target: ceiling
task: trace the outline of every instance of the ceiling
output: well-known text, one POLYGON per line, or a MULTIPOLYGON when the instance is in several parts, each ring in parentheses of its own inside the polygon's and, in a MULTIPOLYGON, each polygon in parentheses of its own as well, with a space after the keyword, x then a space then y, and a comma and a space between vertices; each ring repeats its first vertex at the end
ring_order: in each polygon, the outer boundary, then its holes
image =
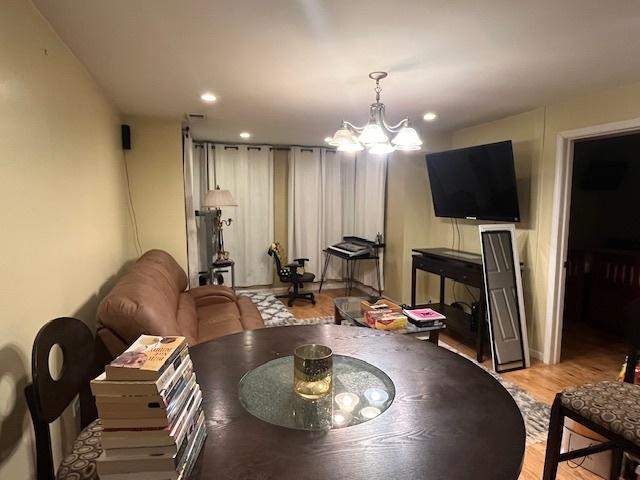
POLYGON ((343 118, 358 124, 366 123, 369 104, 374 100, 373 83, 367 76, 372 70, 388 70, 390 75, 383 83, 382 101, 386 103, 389 120, 395 123, 406 115, 424 132, 457 128, 505 116, 577 94, 640 80, 640 3, 636 0, 538 0, 534 1, 490 0, 229 0, 34 0, 36 5, 112 99, 122 113, 181 118, 187 113, 204 113, 208 119, 192 123, 196 138, 239 142, 239 131, 252 132, 250 142, 284 144, 318 145, 338 127, 343 118), (214 105, 204 105, 198 96, 208 90, 220 98, 214 105), (421 118, 426 111, 438 112, 439 120, 428 125, 421 118))

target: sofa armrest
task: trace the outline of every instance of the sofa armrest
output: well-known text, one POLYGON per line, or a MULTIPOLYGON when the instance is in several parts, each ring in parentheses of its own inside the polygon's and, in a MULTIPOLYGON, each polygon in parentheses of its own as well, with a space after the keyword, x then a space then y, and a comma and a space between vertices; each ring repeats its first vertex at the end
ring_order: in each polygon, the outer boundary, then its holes
POLYGON ((198 307, 206 305, 223 303, 236 302, 237 297, 234 291, 228 287, 220 285, 205 285, 207 286, 196 287, 189 290, 187 292, 194 300, 198 307))
POLYGON ((96 360, 98 364, 102 363, 103 371, 105 365, 110 362, 126 350, 129 345, 118 336, 110 329, 99 324, 96 334, 95 346, 96 350, 96 360))

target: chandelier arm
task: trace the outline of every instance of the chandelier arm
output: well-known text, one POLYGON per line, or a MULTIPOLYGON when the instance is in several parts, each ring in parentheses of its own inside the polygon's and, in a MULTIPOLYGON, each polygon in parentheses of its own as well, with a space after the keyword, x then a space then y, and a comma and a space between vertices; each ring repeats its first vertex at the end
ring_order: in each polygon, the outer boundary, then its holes
POLYGON ((386 120, 383 115, 382 120, 382 122, 385 128, 389 131, 394 133, 398 132, 401 128, 408 126, 408 119, 405 118, 395 125, 387 125, 386 120))
POLYGON ((347 121, 345 121, 343 120, 342 124, 349 127, 358 133, 360 133, 364 130, 365 126, 359 127, 347 121))

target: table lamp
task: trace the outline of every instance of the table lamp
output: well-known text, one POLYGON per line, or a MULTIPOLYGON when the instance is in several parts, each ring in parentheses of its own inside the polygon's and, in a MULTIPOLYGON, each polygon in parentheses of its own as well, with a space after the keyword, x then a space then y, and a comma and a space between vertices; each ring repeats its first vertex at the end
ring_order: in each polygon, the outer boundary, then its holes
POLYGON ((203 204, 204 207, 214 210, 214 215, 213 228, 214 232, 213 239, 214 249, 217 253, 217 261, 229 259, 229 253, 224 250, 223 229, 223 225, 229 226, 232 221, 231 217, 225 220, 221 219, 222 212, 221 207, 234 206, 238 206, 229 190, 222 189, 218 186, 213 190, 207 191, 203 204))

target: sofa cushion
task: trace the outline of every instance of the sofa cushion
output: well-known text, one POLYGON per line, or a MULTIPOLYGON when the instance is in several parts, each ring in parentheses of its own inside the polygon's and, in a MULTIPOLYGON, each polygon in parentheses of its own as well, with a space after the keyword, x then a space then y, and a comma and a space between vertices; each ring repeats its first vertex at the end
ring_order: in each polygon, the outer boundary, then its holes
POLYGON ((194 345, 197 343, 198 333, 198 320, 195 302, 192 296, 186 293, 182 293, 179 298, 177 314, 177 323, 182 335, 185 336, 189 345, 194 345))
POLYGON ((212 304, 197 308, 197 314, 199 319, 198 334, 198 343, 200 343, 226 335, 240 332, 244 330, 240 317, 240 312, 236 303, 232 302, 226 302, 228 303, 212 304))
POLYGON ((237 305, 240 312, 240 320, 244 329, 249 330, 263 328, 265 327, 264 321, 259 311, 251 299, 247 296, 239 295, 237 301, 237 305))

